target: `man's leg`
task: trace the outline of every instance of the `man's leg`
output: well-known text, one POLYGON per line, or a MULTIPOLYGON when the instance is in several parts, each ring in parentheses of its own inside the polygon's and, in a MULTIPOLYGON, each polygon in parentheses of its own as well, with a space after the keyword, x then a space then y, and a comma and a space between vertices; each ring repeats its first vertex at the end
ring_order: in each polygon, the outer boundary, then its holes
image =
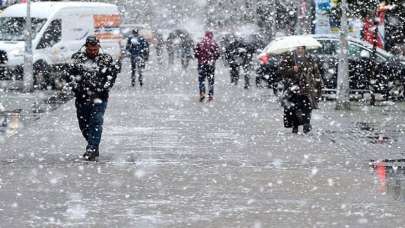
POLYGON ((244 66, 243 71, 245 83, 244 88, 247 89, 250 87, 250 77, 248 68, 245 68, 244 66))
POLYGON ((198 76, 199 86, 200 98, 200 102, 202 102, 205 98, 205 82, 206 72, 205 65, 198 65, 198 76))
POLYGON ((136 69, 136 63, 135 59, 131 58, 131 86, 135 86, 136 77, 135 73, 136 69))
POLYGON ((311 119, 312 106, 310 100, 307 96, 302 96, 302 103, 303 121, 303 132, 306 133, 310 132, 312 129, 312 127, 310 123, 311 119))
POLYGON ((209 96, 209 100, 210 102, 213 98, 214 92, 215 76, 215 66, 208 66, 207 72, 208 86, 209 90, 208 94, 209 96))
POLYGON ((237 66, 231 66, 231 83, 232 83, 236 85, 238 84, 239 76, 239 67, 237 66))
POLYGON ((292 127, 292 133, 298 133, 298 128, 300 124, 301 113, 300 109, 299 96, 294 94, 290 99, 289 101, 291 102, 291 106, 289 109, 289 114, 291 119, 292 127))
POLYGON ((170 51, 168 53, 168 59, 169 65, 173 65, 174 63, 174 52, 170 51))
POLYGON ((90 111, 87 105, 85 104, 80 103, 76 101, 75 104, 76 108, 76 112, 79 125, 79 127, 83 136, 88 143, 88 127, 89 127, 88 123, 90 115, 90 111))
POLYGON ((137 69, 138 67, 138 78, 141 88, 143 85, 143 71, 145 67, 145 65, 143 61, 144 60, 138 60, 137 69))
POLYGON ((92 109, 90 118, 89 123, 89 138, 88 142, 87 151, 91 153, 94 153, 94 157, 98 157, 98 149, 101 139, 103 127, 103 119, 105 111, 107 106, 107 102, 103 101, 102 103, 95 103, 92 105, 92 109))

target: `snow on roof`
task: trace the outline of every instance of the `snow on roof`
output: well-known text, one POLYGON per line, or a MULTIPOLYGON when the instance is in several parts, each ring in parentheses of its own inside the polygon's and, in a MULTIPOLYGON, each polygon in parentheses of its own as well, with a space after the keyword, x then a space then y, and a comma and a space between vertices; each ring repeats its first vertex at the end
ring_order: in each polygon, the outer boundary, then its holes
MULTIPOLYGON (((32 2, 31 5, 31 17, 46 18, 60 10, 64 8, 78 8, 89 7, 100 8, 106 11, 119 12, 117 6, 112 4, 95 2, 32 2)), ((19 3, 21 4, 16 4, 6 8, 1 16, 5 17, 7 16, 22 17, 26 17, 26 3, 19 3)))

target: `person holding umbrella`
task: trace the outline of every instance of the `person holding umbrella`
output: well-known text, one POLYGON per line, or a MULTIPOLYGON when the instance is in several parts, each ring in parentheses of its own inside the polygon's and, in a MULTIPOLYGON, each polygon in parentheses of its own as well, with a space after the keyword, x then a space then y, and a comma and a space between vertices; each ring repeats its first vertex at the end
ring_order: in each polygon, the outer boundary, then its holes
POLYGON ((312 127, 310 122, 312 110, 318 107, 318 102, 321 95, 321 79, 318 65, 312 57, 305 52, 309 49, 316 49, 322 46, 318 41, 311 36, 307 35, 296 35, 277 38, 268 45, 258 57, 259 59, 268 58, 272 55, 281 55, 281 61, 279 66, 278 73, 282 77, 284 85, 284 94, 281 98, 281 102, 284 109, 284 127, 291 128, 293 133, 298 133, 298 127, 303 124, 303 132, 307 133, 311 131, 312 127))
POLYGON ((288 94, 284 98, 284 126, 288 128, 292 126, 292 133, 298 133, 298 129, 300 125, 303 125, 303 131, 305 134, 310 132, 312 128, 310 121, 311 121, 311 114, 312 110, 318 108, 318 102, 321 95, 321 82, 319 68, 317 64, 311 56, 306 53, 306 46, 299 46, 292 52, 284 54, 281 61, 280 69, 286 88, 285 94, 288 94))

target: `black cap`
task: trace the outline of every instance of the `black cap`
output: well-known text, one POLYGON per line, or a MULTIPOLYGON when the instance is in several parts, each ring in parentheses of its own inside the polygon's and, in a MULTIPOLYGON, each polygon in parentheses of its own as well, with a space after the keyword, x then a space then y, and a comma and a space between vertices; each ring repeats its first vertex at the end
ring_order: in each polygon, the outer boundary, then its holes
POLYGON ((99 40, 95 37, 97 36, 91 35, 87 37, 86 40, 85 44, 86 46, 89 45, 97 45, 99 44, 99 40))

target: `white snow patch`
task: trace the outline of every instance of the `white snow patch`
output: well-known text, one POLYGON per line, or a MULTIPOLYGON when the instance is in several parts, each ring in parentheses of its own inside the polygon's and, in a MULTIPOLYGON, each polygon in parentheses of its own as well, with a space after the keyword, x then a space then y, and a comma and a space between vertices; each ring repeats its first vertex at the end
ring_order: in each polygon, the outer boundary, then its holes
POLYGON ((88 212, 88 210, 83 206, 79 204, 74 204, 76 205, 71 206, 70 205, 66 211, 66 215, 69 220, 78 220, 85 219, 88 212))
POLYGON ((137 169, 139 170, 136 170, 134 174, 136 178, 137 177, 139 179, 143 178, 145 176, 146 172, 142 169, 137 169))
POLYGON ((335 183, 333 179, 330 178, 326 181, 328 181, 328 185, 332 187, 332 185, 333 187, 335 183))
POLYGON ((361 224, 367 224, 368 223, 368 219, 366 218, 360 218, 359 220, 358 218, 358 223, 361 224))
POLYGON ((311 171, 311 175, 310 176, 312 177, 316 175, 319 171, 320 170, 316 167, 313 167, 311 171))

